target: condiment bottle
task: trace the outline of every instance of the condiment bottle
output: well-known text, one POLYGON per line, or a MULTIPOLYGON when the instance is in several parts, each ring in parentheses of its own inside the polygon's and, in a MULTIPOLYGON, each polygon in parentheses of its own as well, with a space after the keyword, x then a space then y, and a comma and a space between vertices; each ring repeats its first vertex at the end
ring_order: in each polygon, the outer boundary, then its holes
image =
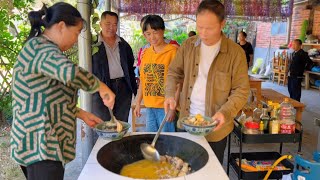
POLYGON ((270 118, 268 114, 268 109, 266 108, 262 108, 262 113, 260 117, 260 120, 263 121, 264 126, 264 130, 268 130, 268 125, 270 118))
POLYGON ((280 124, 278 119, 277 110, 278 109, 273 109, 271 113, 271 117, 269 123, 269 133, 272 134, 278 134, 280 129, 280 124))

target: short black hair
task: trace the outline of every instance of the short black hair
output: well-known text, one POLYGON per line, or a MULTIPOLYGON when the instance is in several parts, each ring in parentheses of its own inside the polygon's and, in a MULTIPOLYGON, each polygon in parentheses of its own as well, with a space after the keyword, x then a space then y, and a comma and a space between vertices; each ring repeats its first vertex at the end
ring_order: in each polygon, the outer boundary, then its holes
POLYGON ((196 35, 196 32, 194 31, 190 31, 188 34, 189 37, 196 35))
POLYGON ((199 5, 197 9, 196 14, 197 15, 202 12, 205 11, 209 11, 213 13, 219 18, 220 22, 222 22, 225 18, 225 8, 223 4, 217 0, 203 0, 199 5))
POLYGON ((101 19, 105 18, 106 16, 107 15, 114 16, 118 19, 116 20, 119 21, 119 18, 117 13, 110 11, 104 11, 101 15, 101 19))
POLYGON ((242 31, 238 34, 242 34, 246 39, 247 35, 244 31, 243 31, 242 31))
POLYGON ((158 30, 165 30, 165 26, 164 21, 159 15, 151 15, 149 16, 148 16, 144 22, 142 30, 143 30, 143 32, 147 31, 148 26, 150 26, 151 29, 158 30))
POLYGON ((295 39, 294 41, 298 43, 300 45, 302 45, 302 41, 299 39, 295 39))
POLYGON ((151 15, 146 15, 142 17, 140 21, 140 24, 144 23, 144 21, 151 15))

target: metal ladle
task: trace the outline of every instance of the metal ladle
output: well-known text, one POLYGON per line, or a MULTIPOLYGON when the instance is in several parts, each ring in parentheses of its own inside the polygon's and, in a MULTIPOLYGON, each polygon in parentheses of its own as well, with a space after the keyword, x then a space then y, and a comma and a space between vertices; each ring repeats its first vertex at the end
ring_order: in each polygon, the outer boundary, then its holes
POLYGON ((159 152, 155 149, 155 144, 158 138, 163 127, 167 120, 168 114, 172 112, 171 111, 170 109, 168 113, 166 113, 166 114, 157 132, 157 133, 152 142, 151 145, 147 143, 142 143, 140 146, 140 148, 144 158, 148 160, 156 161, 160 161, 160 156, 159 152))

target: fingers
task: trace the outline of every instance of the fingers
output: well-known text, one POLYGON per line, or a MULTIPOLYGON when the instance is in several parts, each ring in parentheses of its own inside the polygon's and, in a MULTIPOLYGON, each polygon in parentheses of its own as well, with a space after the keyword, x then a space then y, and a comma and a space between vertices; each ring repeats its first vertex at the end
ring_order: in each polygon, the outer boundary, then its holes
POLYGON ((110 108, 111 109, 113 109, 115 100, 115 95, 112 93, 106 93, 103 98, 104 105, 110 108))
POLYGON ((169 106, 167 98, 164 103, 164 107, 165 113, 168 113, 169 106))
POLYGON ((140 108, 135 108, 134 113, 135 116, 137 117, 141 117, 140 108))
POLYGON ((171 110, 175 110, 176 108, 176 100, 175 102, 174 98, 167 98, 164 103, 165 114, 166 113, 168 113, 169 109, 171 110))
POLYGON ((97 117, 98 118, 93 119, 96 123, 97 124, 104 122, 103 121, 103 120, 97 117))
POLYGON ((170 122, 174 121, 175 119, 175 111, 170 109, 168 112, 168 116, 167 121, 170 122))
POLYGON ((220 120, 215 120, 219 122, 218 123, 216 127, 215 126, 214 131, 216 131, 220 129, 221 129, 221 128, 223 124, 223 122, 222 124, 220 120))

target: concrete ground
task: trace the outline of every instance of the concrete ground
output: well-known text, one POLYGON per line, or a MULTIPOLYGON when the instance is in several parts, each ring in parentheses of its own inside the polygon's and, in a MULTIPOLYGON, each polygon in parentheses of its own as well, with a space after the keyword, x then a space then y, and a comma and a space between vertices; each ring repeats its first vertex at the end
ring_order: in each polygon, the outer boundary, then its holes
MULTIPOLYGON (((317 148, 319 127, 314 126, 314 118, 316 117, 320 118, 320 90, 311 89, 309 90, 302 90, 302 97, 301 102, 306 105, 305 111, 303 113, 303 118, 302 122, 304 130, 303 138, 302 143, 302 156, 307 159, 312 159, 312 154, 317 148)), ((80 139, 77 142, 77 155, 75 160, 70 163, 66 165, 65 174, 65 180, 76 180, 80 173, 85 162, 82 162, 81 143, 80 139)), ((254 152, 275 151, 279 151, 279 144, 243 144, 243 152, 254 152)), ((262 82, 262 88, 270 88, 283 94, 288 96, 287 86, 281 86, 275 83, 267 82, 262 82)), ((298 143, 285 143, 283 147, 283 154, 287 154, 296 155, 298 148, 298 143)), ((239 146, 236 139, 232 137, 231 144, 231 153, 239 151, 239 146)), ((238 179, 235 173, 230 166, 230 179, 238 179)), ((224 164, 224 168, 226 171, 227 163, 227 149, 225 152, 224 164)), ((146 121, 142 117, 139 121, 146 121)), ((139 131, 143 131, 143 128, 140 128, 139 131)), ((131 117, 129 117, 129 121, 131 121, 131 117)), ((78 138, 80 136, 78 130, 78 138)))

